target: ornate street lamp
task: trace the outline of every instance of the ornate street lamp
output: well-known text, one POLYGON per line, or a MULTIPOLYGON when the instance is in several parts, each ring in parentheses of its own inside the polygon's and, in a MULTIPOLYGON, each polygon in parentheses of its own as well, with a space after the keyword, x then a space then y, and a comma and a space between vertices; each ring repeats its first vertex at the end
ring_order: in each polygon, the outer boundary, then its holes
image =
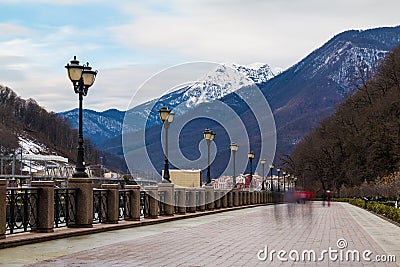
POLYGON ((207 176, 206 185, 208 186, 212 185, 211 181, 210 170, 210 147, 211 141, 213 141, 215 137, 215 133, 213 130, 206 128, 203 133, 204 139, 206 139, 207 143, 208 151, 208 159, 207 172, 207 176))
POLYGON ((279 168, 277 168, 277 172, 278 176, 277 180, 278 182, 278 186, 277 191, 280 192, 280 175, 281 169, 279 168))
POLYGON ((265 181, 265 167, 266 161, 267 160, 263 159, 260 161, 262 165, 262 186, 261 190, 266 190, 265 185, 264 187, 265 181))
POLYGON ((253 188, 252 181, 253 176, 252 171, 252 161, 255 156, 253 152, 252 151, 248 153, 248 156, 250 163, 250 188, 253 188))
POLYGON ((286 189, 285 180, 286 175, 286 171, 283 171, 282 175, 283 173, 283 190, 285 193, 286 189))
POLYGON ((169 109, 165 106, 163 106, 158 111, 160 118, 162 121, 164 126, 165 132, 165 160, 163 178, 163 183, 171 183, 170 178, 169 168, 168 151, 168 130, 170 125, 173 121, 174 117, 175 114, 169 109))
POLYGON ((73 175, 74 178, 88 178, 88 174, 86 173, 86 169, 84 161, 84 153, 83 124, 82 114, 83 112, 83 96, 86 96, 89 88, 93 85, 97 72, 92 70, 88 63, 79 66, 79 62, 74 55, 74 59, 69 62, 65 67, 67 69, 69 78, 73 85, 75 93, 79 95, 79 118, 78 141, 78 145, 76 171, 73 175))
POLYGON ((232 152, 233 156, 233 188, 236 188, 236 167, 235 163, 236 157, 236 152, 238 151, 238 147, 240 147, 234 142, 233 141, 230 145, 230 148, 232 152))
POLYGON ((273 165, 275 164, 272 164, 268 167, 270 167, 270 191, 273 191, 273 183, 272 178, 273 180, 273 174, 272 172, 275 166, 273 165))

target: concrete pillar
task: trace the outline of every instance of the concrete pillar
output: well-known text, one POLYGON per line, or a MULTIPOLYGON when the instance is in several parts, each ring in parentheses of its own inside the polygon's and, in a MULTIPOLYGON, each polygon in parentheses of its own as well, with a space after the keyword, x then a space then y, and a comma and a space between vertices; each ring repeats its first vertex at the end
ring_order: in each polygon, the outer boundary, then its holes
POLYGON ((206 186, 204 187, 206 196, 205 202, 207 211, 208 210, 214 210, 214 187, 212 186, 206 186))
POLYGON ((175 204, 178 208, 178 213, 181 214, 185 214, 186 212, 186 189, 181 187, 175 187, 175 191, 177 195, 178 193, 178 203, 175 203, 175 204))
POLYGON ((231 191, 233 198, 233 206, 235 207, 239 206, 239 190, 237 189, 232 189, 231 191))
POLYGON ((227 208, 228 206, 228 196, 230 191, 226 190, 222 190, 224 191, 221 191, 222 196, 221 199, 221 207, 223 208, 227 208))
POLYGON ((140 219, 140 186, 138 185, 126 185, 125 188, 126 190, 130 190, 130 195, 129 199, 130 211, 126 220, 131 221, 139 221, 140 219))
POLYGON ((242 205, 247 205, 247 191, 242 191, 242 197, 243 195, 242 202, 243 200, 242 205))
POLYGON ((119 185, 117 184, 102 184, 102 189, 107 189, 108 191, 107 204, 107 218, 105 223, 110 223, 114 224, 118 223, 119 211, 119 185))
POLYGON ((158 187, 156 186, 145 186, 145 190, 149 196, 149 214, 148 218, 153 219, 157 219, 158 217, 158 187))
POLYGON ((78 227, 82 228, 87 227, 92 227, 93 219, 93 183, 92 179, 88 178, 69 178, 68 180, 69 188, 77 188, 76 195, 76 201, 77 205, 76 209, 76 222, 72 222, 67 226, 72 227, 78 227))
POLYGON ((234 195, 233 190, 229 190, 227 194, 227 207, 233 207, 234 205, 234 195))
POLYGON ((160 192, 164 192, 165 198, 165 216, 173 216, 174 214, 174 207, 175 203, 174 196, 174 184, 172 183, 159 183, 158 185, 158 189, 160 192))
POLYGON ((241 190, 236 191, 238 192, 239 206, 242 206, 244 201, 243 200, 243 191, 241 190))
POLYGON ((32 181, 30 186, 40 188, 38 192, 38 223, 37 228, 33 229, 33 231, 38 232, 45 232, 43 233, 53 232, 54 224, 54 181, 32 181))
POLYGON ((206 209, 206 192, 204 188, 198 188, 197 190, 199 193, 199 204, 200 202, 199 210, 201 211, 205 211, 206 209))
POLYGON ((187 195, 189 198, 188 202, 189 204, 189 212, 192 213, 196 212, 196 190, 193 188, 186 188, 187 193, 188 191, 187 195))
POLYGON ((0 239, 2 239, 6 238, 6 234, 5 236, 6 230, 6 205, 7 181, 6 179, 0 179, 0 239))
POLYGON ((214 208, 216 209, 220 209, 221 207, 221 191, 217 189, 218 190, 214 190, 214 208))

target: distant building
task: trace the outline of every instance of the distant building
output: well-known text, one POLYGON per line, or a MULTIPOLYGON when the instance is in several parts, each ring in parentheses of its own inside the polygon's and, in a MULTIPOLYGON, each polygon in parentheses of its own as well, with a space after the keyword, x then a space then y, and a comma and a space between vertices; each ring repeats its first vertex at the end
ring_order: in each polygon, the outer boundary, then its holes
POLYGON ((170 170, 169 170, 171 182, 178 186, 187 187, 200 187, 201 175, 201 171, 200 169, 196 170, 184 170, 172 169, 170 170))

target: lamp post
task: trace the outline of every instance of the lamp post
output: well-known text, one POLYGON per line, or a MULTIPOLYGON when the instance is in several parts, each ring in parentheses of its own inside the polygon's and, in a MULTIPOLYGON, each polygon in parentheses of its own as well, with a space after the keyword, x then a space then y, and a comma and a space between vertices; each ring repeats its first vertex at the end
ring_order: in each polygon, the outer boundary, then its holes
POLYGON ((272 177, 273 179, 273 174, 272 172, 274 168, 274 164, 272 164, 268 167, 270 167, 270 187, 271 185, 270 191, 273 191, 273 184, 272 177))
POLYGON ((252 171, 252 161, 255 156, 253 152, 252 151, 248 153, 248 157, 250 162, 250 183, 249 187, 252 188, 253 188, 252 181, 253 176, 252 171))
POLYGON ((265 185, 264 187, 265 181, 265 167, 266 161, 267 160, 263 159, 260 161, 262 165, 262 186, 261 190, 266 190, 265 185))
POLYGON ((238 149, 239 146, 235 143, 233 141, 230 145, 230 148, 232 152, 233 156, 233 188, 236 188, 236 167, 235 163, 236 153, 238 149))
POLYGON ((281 169, 279 168, 277 168, 277 172, 278 176, 277 178, 278 186, 277 191, 280 192, 280 175, 281 169))
POLYGON ((286 191, 286 187, 285 182, 286 171, 283 171, 282 175, 283 173, 283 191, 285 192, 286 191))
POLYGON ((164 126, 165 132, 165 162, 164 164, 163 183, 171 183, 170 178, 169 168, 168 151, 168 131, 169 127, 173 120, 175 114, 169 109, 165 106, 163 106, 158 111, 160 118, 162 121, 164 126))
POLYGON ((79 95, 79 118, 78 141, 78 145, 77 158, 76 171, 73 175, 74 178, 88 178, 88 174, 86 173, 86 169, 84 161, 84 143, 82 126, 83 124, 83 111, 82 104, 83 100, 83 96, 86 96, 89 88, 93 85, 97 72, 92 70, 88 63, 81 65, 80 66, 79 62, 74 55, 74 59, 69 62, 65 67, 67 69, 69 78, 73 85, 75 93, 79 95))
POLYGON ((206 185, 210 186, 211 185, 210 166, 210 147, 211 141, 213 141, 215 137, 215 133, 213 130, 206 128, 203 133, 204 139, 206 139, 207 143, 208 151, 208 159, 207 172, 207 176, 206 185))

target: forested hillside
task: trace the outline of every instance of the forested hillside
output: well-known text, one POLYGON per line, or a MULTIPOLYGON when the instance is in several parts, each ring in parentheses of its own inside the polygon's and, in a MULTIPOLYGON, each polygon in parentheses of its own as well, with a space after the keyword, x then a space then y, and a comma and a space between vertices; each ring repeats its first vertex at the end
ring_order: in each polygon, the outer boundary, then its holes
MULTIPOLYGON (((72 129, 69 124, 67 119, 59 116, 53 112, 48 112, 37 104, 35 100, 31 99, 25 100, 17 96, 17 94, 7 87, 0 86, 0 155, 7 155, 11 154, 20 147, 19 141, 19 137, 27 137, 47 146, 54 153, 68 158, 73 162, 76 158, 76 149, 78 141, 77 131, 72 129)), ((91 145, 90 140, 85 140, 85 150, 86 162, 90 164, 97 163, 100 155, 98 150, 91 145)))
POLYGON ((334 115, 324 120, 320 126, 307 135, 296 147, 287 162, 287 167, 299 177, 300 186, 313 190, 328 189, 333 190, 345 187, 351 187, 370 182, 373 183, 388 175, 392 174, 399 170, 400 156, 400 46, 387 55, 384 61, 379 67, 379 71, 370 81, 365 81, 362 87, 353 95, 349 97, 339 106, 334 115))

